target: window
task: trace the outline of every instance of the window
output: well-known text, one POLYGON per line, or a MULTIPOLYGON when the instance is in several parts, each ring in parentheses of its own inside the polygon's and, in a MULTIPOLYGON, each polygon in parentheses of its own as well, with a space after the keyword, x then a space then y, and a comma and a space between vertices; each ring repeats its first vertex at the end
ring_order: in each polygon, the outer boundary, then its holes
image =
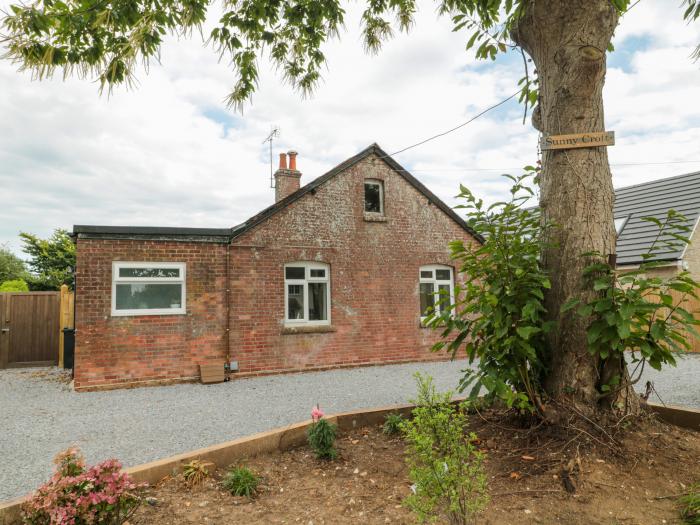
POLYGON ((114 316, 186 314, 185 295, 185 263, 157 263, 113 262, 111 313, 114 316))
POLYGON ((364 183, 364 211, 366 212, 384 214, 383 201, 384 196, 383 193, 383 182, 379 180, 366 179, 364 183))
POLYGON ((627 216, 616 218, 614 219, 614 223, 617 236, 619 236, 626 225, 627 222, 630 217, 629 215, 627 216))
POLYGON ((301 262, 285 265, 285 324, 310 324, 325 325, 330 324, 330 283, 329 266, 322 263, 305 263, 301 262))
POLYGON ((454 294, 453 271, 451 267, 438 265, 430 265, 420 267, 419 282, 420 314, 421 318, 425 318, 428 314, 431 308, 438 312, 442 311, 447 306, 442 302, 450 300, 450 305, 454 300, 454 294))

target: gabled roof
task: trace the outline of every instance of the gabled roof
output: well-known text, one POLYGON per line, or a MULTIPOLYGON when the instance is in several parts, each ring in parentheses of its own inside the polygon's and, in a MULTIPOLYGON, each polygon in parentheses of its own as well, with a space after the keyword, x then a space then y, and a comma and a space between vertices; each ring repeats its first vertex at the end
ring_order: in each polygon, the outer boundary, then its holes
POLYGON ((120 238, 174 240, 186 240, 212 242, 227 242, 243 234, 309 193, 313 193, 321 186, 337 175, 373 154, 383 161, 392 169, 465 230, 471 234, 479 241, 483 241, 482 237, 469 227, 463 219, 419 181, 374 143, 363 150, 307 184, 285 198, 263 210, 243 223, 229 229, 185 228, 135 226, 109 226, 75 225, 71 236, 75 237, 79 235, 92 238, 120 238))
POLYGON ((377 156, 418 191, 424 195, 430 202, 438 207, 461 227, 481 241, 484 239, 467 225, 463 219, 419 181, 414 177, 375 143, 369 146, 354 156, 346 160, 327 172, 276 203, 263 210, 240 225, 233 228, 232 238, 236 238, 285 208, 308 193, 313 193, 321 186, 337 175, 373 154, 377 156))
MULTIPOLYGON (((614 217, 618 219, 628 218, 618 236, 616 249, 618 265, 631 265, 643 262, 642 254, 646 254, 657 238, 658 228, 654 223, 641 220, 645 217, 655 217, 663 221, 669 209, 673 209, 686 217, 688 227, 694 228, 700 215, 700 171, 687 174, 616 189, 615 194, 614 217)), ((682 258, 686 246, 679 246, 678 249, 657 254, 654 260, 676 261, 682 258)), ((670 236, 661 236, 658 241, 670 240, 670 236)))

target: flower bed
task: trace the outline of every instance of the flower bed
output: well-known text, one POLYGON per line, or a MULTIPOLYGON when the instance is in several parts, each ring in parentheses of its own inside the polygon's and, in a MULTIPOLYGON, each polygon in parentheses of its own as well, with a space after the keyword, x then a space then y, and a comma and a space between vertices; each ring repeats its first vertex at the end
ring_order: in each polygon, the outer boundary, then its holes
MULTIPOLYGON (((566 442, 554 435, 509 427, 509 421, 484 413, 484 420, 472 415, 470 429, 479 434, 479 447, 484 451, 490 501, 479 523, 664 523, 679 523, 676 496, 687 490, 697 474, 693 468, 700 457, 700 435, 655 421, 645 423, 635 430, 626 432, 620 442, 632 452, 628 459, 622 459, 604 446, 581 445, 576 478, 576 491, 572 495, 564 490, 561 477, 566 442)), ((198 486, 191 489, 180 476, 169 477, 148 492, 152 504, 142 505, 130 520, 131 524, 245 523, 250 524, 286 523, 414 523, 415 517, 401 502, 412 491, 404 458, 405 444, 402 438, 384 435, 381 424, 362 429, 341 431, 336 444, 339 458, 333 461, 321 460, 306 446, 259 456, 235 463, 247 467, 261 479, 255 498, 234 497, 219 485, 226 469, 220 469, 198 486)))

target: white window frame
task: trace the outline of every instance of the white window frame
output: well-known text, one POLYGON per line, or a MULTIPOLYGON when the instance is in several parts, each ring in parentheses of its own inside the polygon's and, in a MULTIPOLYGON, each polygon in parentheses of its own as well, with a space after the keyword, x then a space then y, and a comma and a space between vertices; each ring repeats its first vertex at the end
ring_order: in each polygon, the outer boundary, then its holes
POLYGON ((115 317, 128 316, 169 315, 181 315, 186 314, 186 263, 160 262, 139 262, 113 261, 112 266, 112 282, 111 315, 115 317), (117 310, 116 305, 116 290, 117 284, 140 284, 142 283, 178 283, 182 285, 181 290, 181 295, 180 308, 165 308, 117 310), (120 268, 152 268, 150 267, 165 268, 175 268, 179 269, 179 277, 120 277, 119 272, 120 268))
POLYGON ((364 213, 377 213, 384 216, 384 181, 380 179, 372 179, 368 178, 364 179, 363 188, 363 209, 364 213), (379 212, 370 212, 365 209, 365 185, 369 185, 367 184, 376 185, 379 187, 379 212))
POLYGON ((326 326, 331 324, 331 296, 330 265, 318 262, 301 262, 289 263, 285 264, 283 269, 284 283, 284 324, 289 327, 300 326, 326 326), (308 283, 326 283, 326 290, 327 320, 309 320, 309 298, 308 283), (302 285, 303 289, 304 315, 304 319, 289 319, 288 290, 288 285, 302 285), (304 279, 287 279, 285 270, 289 267, 304 267, 304 279), (311 269, 321 269, 325 270, 325 277, 311 277, 311 269))
MULTIPOLYGON (((438 285, 442 285, 449 284, 450 296, 451 304, 454 304, 454 291, 455 287, 454 282, 454 269, 451 267, 446 265, 432 264, 419 267, 419 288, 418 292, 419 310, 420 310, 420 283, 429 283, 433 284, 434 290, 434 296, 439 294, 438 285), (436 277, 436 270, 449 270, 450 274, 449 282, 444 280, 438 280, 436 277), (432 278, 422 277, 421 273, 424 271, 432 271, 432 278)), ((435 311, 439 313, 443 310, 437 300, 435 306, 435 311)), ((421 321, 425 320, 427 317, 420 311, 420 315, 421 321)))

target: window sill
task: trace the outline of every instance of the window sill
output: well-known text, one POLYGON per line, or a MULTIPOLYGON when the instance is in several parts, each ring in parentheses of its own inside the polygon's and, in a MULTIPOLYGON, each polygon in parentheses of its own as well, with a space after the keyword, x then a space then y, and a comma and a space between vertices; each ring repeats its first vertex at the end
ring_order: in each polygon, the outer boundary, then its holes
POLYGON ((155 316, 171 316, 186 315, 187 311, 184 309, 162 309, 158 310, 119 310, 111 312, 111 317, 132 317, 155 316))
POLYGON ((309 326, 284 326, 281 333, 284 335, 301 334, 326 333, 336 332, 336 328, 330 325, 311 325, 309 326))
POLYGON ((387 217, 384 215, 380 213, 374 212, 364 212, 363 216, 365 221, 370 222, 387 222, 387 217))

